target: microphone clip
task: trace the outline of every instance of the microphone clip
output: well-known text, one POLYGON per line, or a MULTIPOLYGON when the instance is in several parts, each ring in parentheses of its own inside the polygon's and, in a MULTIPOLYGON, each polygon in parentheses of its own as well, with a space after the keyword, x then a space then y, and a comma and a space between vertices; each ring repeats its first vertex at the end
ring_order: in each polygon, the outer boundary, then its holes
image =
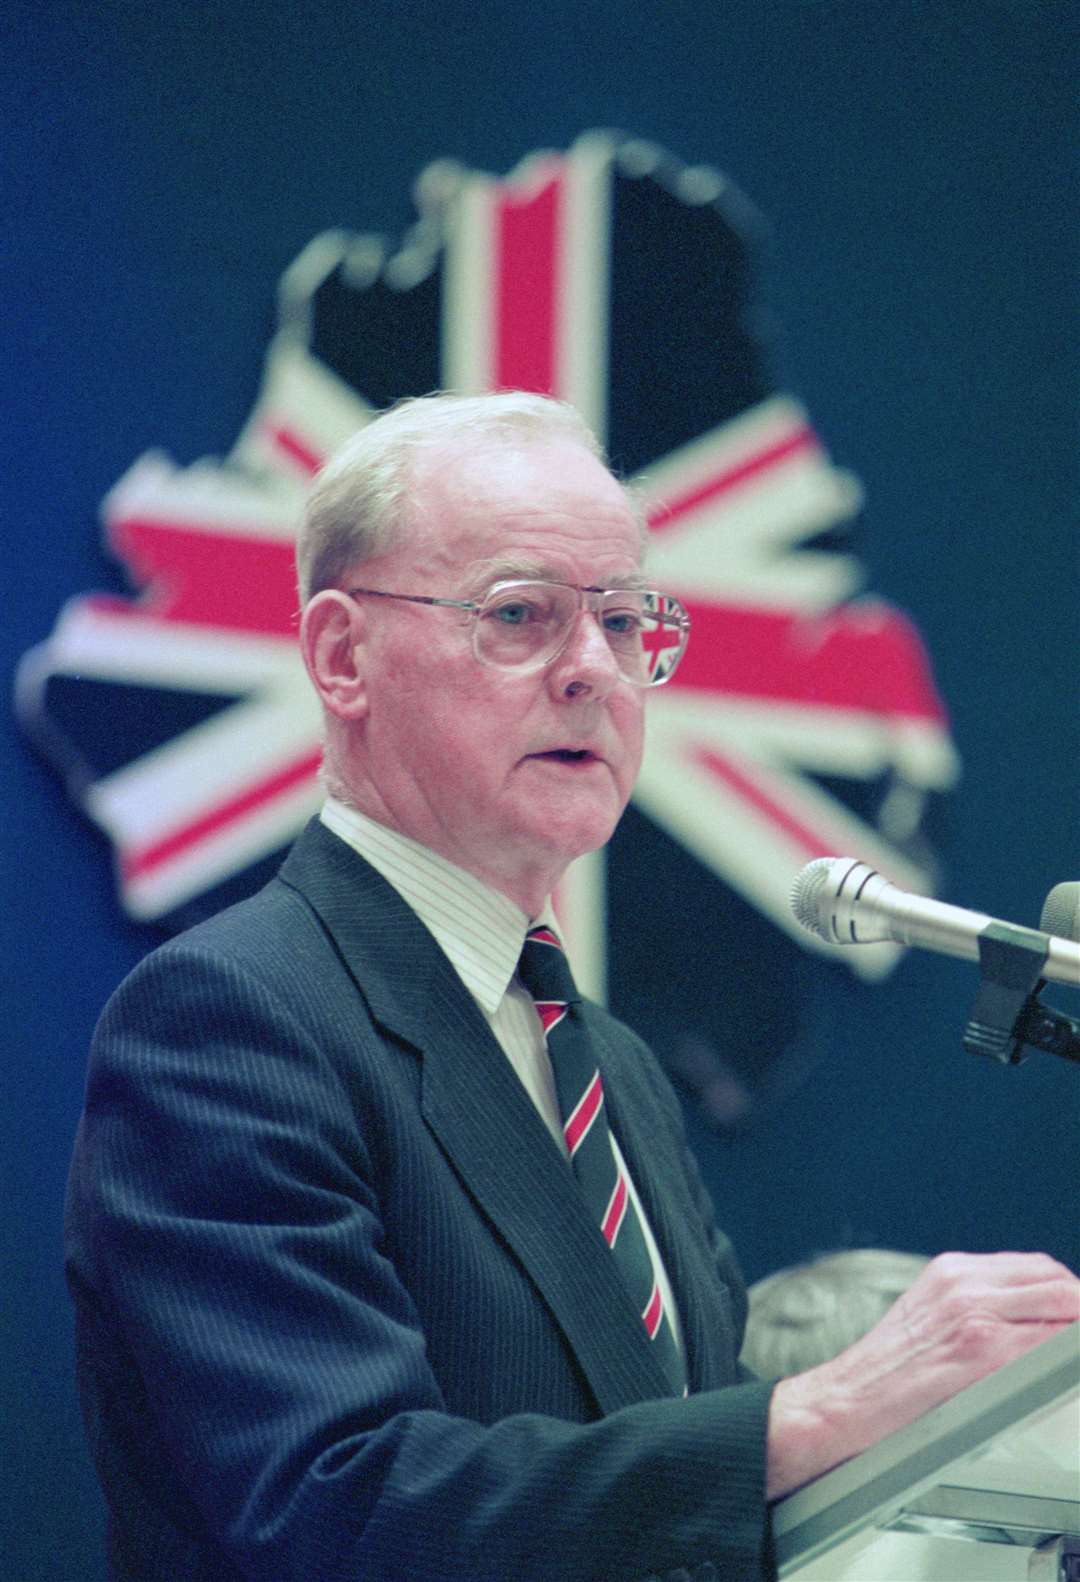
POLYGON ((1048 955, 1049 936, 1041 932, 995 921, 980 932, 978 943, 981 984, 963 1036, 963 1046, 968 1052, 993 1058, 1004 1064, 1020 1064, 1025 1058, 1024 1047, 1036 1048, 1080 1063, 1080 1022, 1041 1004, 1039 996, 1046 983, 1041 974, 1048 955))

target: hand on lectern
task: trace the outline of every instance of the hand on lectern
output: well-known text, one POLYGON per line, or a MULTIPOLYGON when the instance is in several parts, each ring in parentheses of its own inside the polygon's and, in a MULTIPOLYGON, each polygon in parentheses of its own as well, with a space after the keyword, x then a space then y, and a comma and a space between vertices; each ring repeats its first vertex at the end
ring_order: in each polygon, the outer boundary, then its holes
POLYGON ((769 1422, 768 1457, 768 1498, 776 1499, 862 1451, 1080 1318, 1080 1280, 1066 1267, 1044 1254, 1001 1253, 984 1255, 949 1253, 936 1257, 874 1328, 835 1358, 807 1372, 780 1381, 774 1392, 769 1422))

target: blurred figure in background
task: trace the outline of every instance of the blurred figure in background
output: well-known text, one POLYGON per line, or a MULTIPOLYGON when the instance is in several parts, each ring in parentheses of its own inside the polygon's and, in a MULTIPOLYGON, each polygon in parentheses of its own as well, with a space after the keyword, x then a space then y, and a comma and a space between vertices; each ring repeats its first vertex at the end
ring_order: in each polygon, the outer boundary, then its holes
POLYGON ((875 1248, 836 1251, 778 1271, 756 1282, 749 1290, 747 1328, 741 1355, 742 1363, 762 1378, 788 1377, 828 1361, 872 1329, 923 1270, 929 1261, 925 1256, 875 1248))

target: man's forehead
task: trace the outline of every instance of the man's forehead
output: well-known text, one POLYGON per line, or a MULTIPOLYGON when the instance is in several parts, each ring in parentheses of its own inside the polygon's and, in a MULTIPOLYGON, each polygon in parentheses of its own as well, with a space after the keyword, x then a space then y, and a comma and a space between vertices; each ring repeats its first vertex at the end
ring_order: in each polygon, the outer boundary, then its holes
POLYGON ((639 565, 646 537, 633 497, 597 458, 577 441, 560 436, 499 445, 489 439, 474 446, 445 448, 426 458, 427 466, 414 474, 400 548, 411 569, 452 570, 478 588, 500 580, 567 580, 570 560, 579 562, 572 581, 609 581, 614 586, 640 584, 639 565))
MULTIPOLYGON (((541 556, 526 556, 511 553, 504 555, 494 555, 462 568, 471 587, 477 591, 483 591, 500 582, 526 580, 561 582, 565 580, 565 568, 541 556)), ((638 567, 628 567, 605 576, 603 586, 615 588, 641 588, 645 586, 645 576, 638 567)))
POLYGON ((443 445, 413 462, 410 490, 413 507, 418 516, 475 510, 500 516, 528 518, 588 504, 600 518, 629 504, 628 492, 601 459, 577 438, 556 433, 509 436, 480 436, 476 440, 443 445))

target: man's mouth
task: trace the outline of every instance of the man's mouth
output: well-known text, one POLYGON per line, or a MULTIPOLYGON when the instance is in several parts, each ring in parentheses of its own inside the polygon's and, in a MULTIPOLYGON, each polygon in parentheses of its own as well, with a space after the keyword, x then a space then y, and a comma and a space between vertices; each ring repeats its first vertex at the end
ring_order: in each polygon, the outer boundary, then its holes
POLYGON ((575 763, 591 761, 596 761, 596 755, 587 749, 579 749, 561 748, 529 755, 536 758, 552 760, 567 763, 575 763))

